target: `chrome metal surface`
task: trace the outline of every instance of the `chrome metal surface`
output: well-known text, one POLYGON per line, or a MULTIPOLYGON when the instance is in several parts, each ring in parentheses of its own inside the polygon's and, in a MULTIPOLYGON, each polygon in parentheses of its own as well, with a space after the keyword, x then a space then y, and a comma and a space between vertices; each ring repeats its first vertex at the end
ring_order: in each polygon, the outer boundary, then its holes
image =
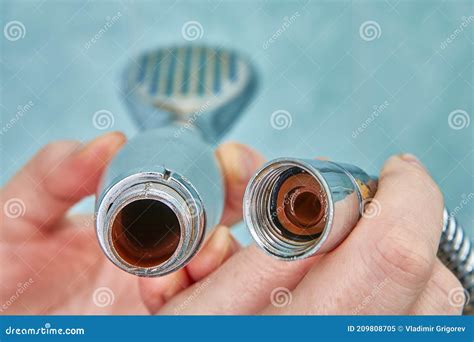
POLYGON ((306 160, 289 158, 275 159, 264 166, 249 182, 244 198, 244 218, 253 237, 259 246, 268 253, 276 257, 287 260, 292 260, 305 258, 315 254, 328 252, 338 245, 349 233, 355 225, 360 215, 361 206, 365 199, 373 196, 376 189, 376 182, 361 170, 355 167, 318 160, 306 160), (292 168, 296 168, 314 177, 320 185, 322 191, 326 197, 325 208, 326 223, 320 235, 309 241, 299 241, 284 236, 281 229, 273 219, 277 211, 284 208, 278 208, 272 212, 269 208, 270 200, 273 192, 277 191, 279 177, 292 168))
POLYGON ((465 312, 474 313, 474 253, 470 239, 465 233, 463 227, 459 224, 454 216, 445 208, 443 216, 443 228, 438 252, 438 256, 443 262, 457 277, 461 282, 466 292, 468 302, 465 307, 465 312))
POLYGON ((235 51, 215 47, 187 45, 165 47, 146 52, 137 58, 138 63, 132 62, 125 71, 124 78, 124 90, 126 103, 133 117, 139 126, 144 129, 162 127, 172 122, 180 122, 186 125, 197 127, 203 133, 203 138, 214 144, 229 130, 240 116, 257 89, 257 77, 255 69, 244 57, 235 51))
MULTIPOLYGON (((123 91, 126 103, 134 120, 143 131, 126 144, 108 167, 97 195, 96 210, 96 226, 99 242, 106 255, 115 265, 128 272, 142 276, 160 276, 174 271, 184 266, 198 250, 206 233, 217 224, 220 218, 224 199, 222 178, 214 153, 214 148, 222 137, 234 124, 254 94, 257 83, 256 71, 247 60, 234 51, 213 47, 187 45, 179 47, 160 48, 143 54, 125 69, 123 91), (128 204, 145 199, 151 199, 164 205, 174 213, 180 226, 180 239, 175 251, 165 262, 147 267, 133 265, 122 258, 115 248, 111 238, 116 219, 128 204)), ((132 228, 121 225, 121 229, 128 233, 132 228)))
MULTIPOLYGON (((266 252, 278 258, 285 260, 292 260, 305 258, 316 254, 329 252, 342 242, 354 227, 364 211, 364 204, 374 196, 377 188, 378 178, 368 176, 363 170, 351 165, 326 161, 285 158, 281 158, 269 162, 263 168, 259 170, 249 183, 244 198, 244 219, 256 243, 266 252), (275 215, 271 206, 271 194, 277 190, 280 185, 278 179, 287 170, 296 167, 311 175, 319 182, 327 200, 325 208, 326 223, 322 234, 312 240, 303 242, 283 236, 281 228, 271 219, 275 215)), ((443 228, 438 252, 438 256, 449 269, 456 275, 463 285, 469 299, 464 311, 472 311, 474 304, 474 277, 473 273, 474 263, 474 254, 469 238, 453 216, 445 208, 443 228)))
POLYGON ((210 231, 219 221, 223 207, 223 186, 218 163, 214 154, 214 149, 201 139, 199 133, 194 129, 182 129, 181 125, 176 124, 162 128, 143 132, 128 142, 109 165, 97 193, 96 210, 96 230, 100 245, 107 257, 117 266, 130 273, 141 276, 162 276, 183 267, 198 250, 206 233, 210 231), (113 224, 117 215, 128 203, 144 199, 152 199, 160 202, 171 208, 179 221, 181 236, 175 253, 165 262, 149 267, 138 267, 129 263, 117 253, 111 240, 113 224))

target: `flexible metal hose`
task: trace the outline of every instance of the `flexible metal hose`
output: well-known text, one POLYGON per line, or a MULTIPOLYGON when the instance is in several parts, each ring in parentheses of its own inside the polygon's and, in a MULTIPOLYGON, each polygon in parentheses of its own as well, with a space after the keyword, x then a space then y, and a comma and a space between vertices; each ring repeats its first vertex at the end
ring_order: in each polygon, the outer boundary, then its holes
POLYGON ((473 273, 474 265, 474 254, 469 236, 465 232, 462 226, 459 224, 454 216, 449 214, 449 212, 445 207, 443 221, 443 228, 438 252, 438 256, 442 261, 457 277, 461 282, 466 292, 467 300, 465 308, 465 313, 473 313, 474 307, 474 300, 473 296, 474 286, 474 277, 473 273))

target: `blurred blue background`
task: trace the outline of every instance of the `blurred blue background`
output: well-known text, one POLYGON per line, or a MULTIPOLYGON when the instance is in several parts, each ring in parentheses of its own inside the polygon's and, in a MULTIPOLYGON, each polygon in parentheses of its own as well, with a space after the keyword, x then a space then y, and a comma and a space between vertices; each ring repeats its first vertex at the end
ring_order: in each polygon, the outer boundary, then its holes
MULTIPOLYGON (((409 152, 416 154, 430 170, 444 192, 445 200, 472 234, 474 225, 473 170, 474 163, 472 117, 474 110, 474 1, 238 1, 3 1, 0 8, 1 27, 0 94, 1 184, 5 183, 42 145, 56 139, 78 139, 84 142, 104 132, 94 127, 92 118, 95 112, 104 109, 113 113, 115 123, 107 130, 121 130, 131 137, 137 132, 125 108, 119 80, 124 66, 144 50, 163 46, 187 43, 182 34, 183 24, 196 20, 202 27, 202 36, 192 43, 230 47, 246 54, 258 68, 261 79, 259 93, 243 117, 225 139, 242 141, 258 149, 268 158, 283 156, 313 157, 322 156, 355 164, 374 174, 378 172, 385 159, 394 153, 409 152), (271 114, 279 110, 288 111, 290 120, 282 130, 272 128, 271 114), (19 37, 11 28, 16 25, 19 37)), ((93 200, 89 199, 78 205, 75 211, 92 211, 93 200)), ((243 241, 249 239, 241 225, 236 233, 243 241)))

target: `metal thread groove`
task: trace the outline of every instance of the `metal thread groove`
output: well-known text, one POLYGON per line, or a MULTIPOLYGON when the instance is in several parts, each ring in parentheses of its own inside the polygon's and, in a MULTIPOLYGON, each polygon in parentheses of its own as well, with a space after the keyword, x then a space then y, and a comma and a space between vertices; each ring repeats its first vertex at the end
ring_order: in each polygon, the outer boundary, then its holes
POLYGON ((465 307, 465 312, 472 312, 474 309, 474 300, 473 296, 474 288, 474 277, 473 273, 474 265, 474 258, 471 241, 465 233, 463 228, 457 221, 454 216, 450 215, 446 208, 444 209, 443 228, 441 236, 440 245, 438 251, 438 257, 442 260, 446 267, 452 271, 461 282, 469 297, 465 307))
MULTIPOLYGON (((332 251, 345 237, 356 224, 361 215, 359 211, 356 216, 343 216, 354 207, 358 205, 365 199, 359 196, 355 201, 350 201, 354 191, 349 185, 357 184, 358 194, 371 198, 375 195, 377 181, 376 177, 365 178, 363 171, 351 165, 320 161, 281 158, 269 162, 263 168, 259 170, 249 183, 244 198, 244 218, 255 241, 267 253, 284 260, 293 260, 305 258, 323 252, 332 251), (329 221, 323 231, 324 235, 322 239, 315 239, 306 243, 302 243, 283 235, 273 221, 271 203, 271 191, 278 186, 278 179, 284 172, 293 167, 302 167, 307 167, 307 171, 317 179, 318 174, 325 184, 324 190, 332 206, 326 208, 326 214, 339 218, 329 221), (339 207, 345 209, 338 211, 334 209, 339 200, 339 207), (346 183, 344 178, 351 178, 351 182, 346 183), (340 172, 341 168, 347 171, 346 174, 340 172), (371 190, 370 183, 370 178, 373 182, 371 190), (341 235, 340 226, 344 227, 341 235), (339 192, 342 187, 345 192, 339 192)), ((465 291, 466 299, 463 311, 467 314, 474 314, 474 254, 470 238, 452 214, 451 216, 445 207, 443 214, 442 232, 438 249, 438 257, 443 263, 460 281, 465 291)))

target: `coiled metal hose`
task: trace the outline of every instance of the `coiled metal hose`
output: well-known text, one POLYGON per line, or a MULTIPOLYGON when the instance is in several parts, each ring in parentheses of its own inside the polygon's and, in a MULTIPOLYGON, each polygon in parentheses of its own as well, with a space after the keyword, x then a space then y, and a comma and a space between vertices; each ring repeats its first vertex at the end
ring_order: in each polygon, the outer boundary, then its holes
POLYGON ((465 312, 472 314, 474 310, 474 300, 473 296, 474 286, 474 276, 473 272, 474 266, 474 254, 469 236, 467 236, 462 226, 459 224, 454 216, 449 214, 449 212, 445 207, 443 218, 443 228, 438 252, 438 256, 443 263, 454 273, 461 282, 465 290, 466 299, 465 312))

